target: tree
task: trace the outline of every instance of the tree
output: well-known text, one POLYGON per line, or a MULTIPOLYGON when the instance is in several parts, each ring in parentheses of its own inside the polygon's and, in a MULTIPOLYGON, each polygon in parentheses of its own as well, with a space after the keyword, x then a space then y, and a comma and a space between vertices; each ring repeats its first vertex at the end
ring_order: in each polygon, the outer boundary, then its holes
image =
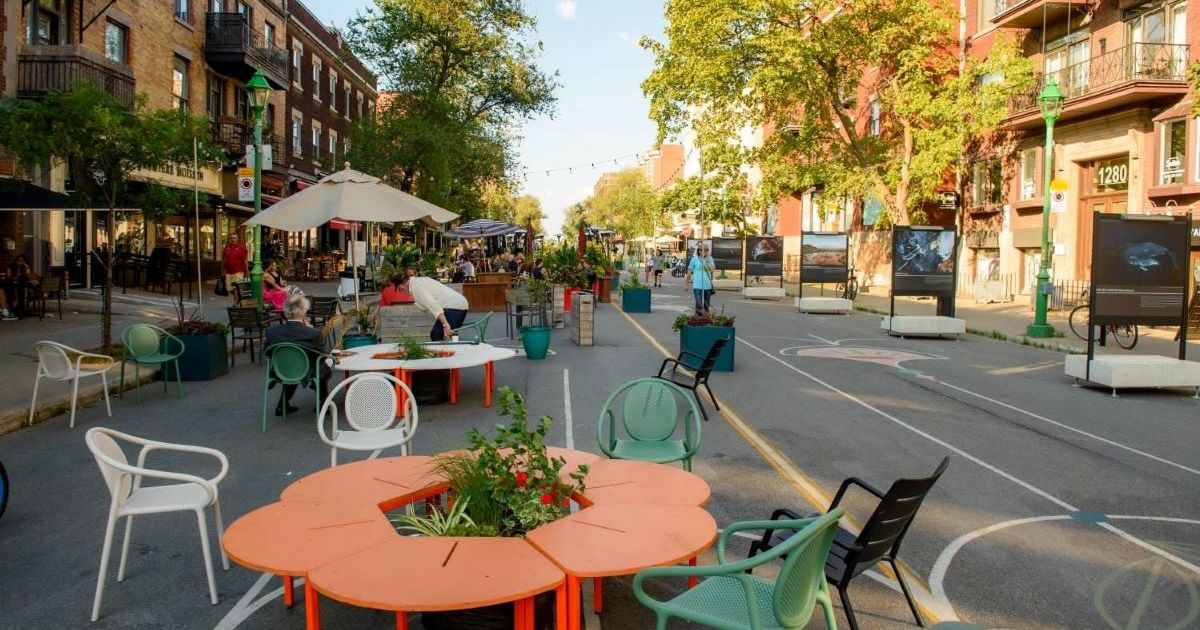
POLYGON ((590 223, 612 229, 628 238, 653 235, 655 228, 660 222, 661 210, 656 197, 640 168, 632 167, 618 172, 605 187, 593 196, 588 213, 588 218, 590 223))
POLYGON ((668 0, 666 43, 643 38, 642 44, 656 56, 656 67, 643 84, 662 138, 692 127, 703 150, 715 146, 726 169, 743 163, 761 168, 763 179, 753 203, 760 208, 780 196, 821 183, 829 196, 877 197, 893 224, 908 224, 923 203, 932 198, 967 144, 994 131, 1007 113, 1007 98, 1029 88, 1033 68, 1009 39, 997 44, 986 58, 961 62, 955 25, 958 4, 945 0, 811 0, 804 2, 779 2, 771 0, 668 0), (746 127, 772 129, 762 147, 747 147, 733 142, 746 127))
POLYGON ((159 208, 163 202, 162 192, 152 186, 142 199, 131 199, 128 188, 130 177, 135 171, 158 168, 172 162, 191 163, 195 145, 202 160, 215 156, 217 150, 208 140, 208 124, 206 119, 171 110, 145 110, 144 98, 139 98, 131 109, 105 92, 87 83, 81 83, 70 92, 52 94, 41 100, 8 98, 0 100, 0 144, 15 155, 26 168, 58 162, 66 164, 74 178, 77 198, 89 207, 98 202, 108 208, 107 235, 108 246, 102 265, 104 270, 101 327, 101 345, 107 349, 112 344, 112 269, 115 238, 116 208, 147 204, 159 208))
POLYGON ((376 0, 376 5, 350 22, 346 37, 354 52, 377 72, 388 97, 382 100, 375 117, 362 119, 351 131, 351 162, 373 174, 396 182, 400 188, 471 218, 487 214, 486 192, 490 186, 507 187, 516 162, 513 150, 518 125, 534 115, 552 113, 557 76, 543 72, 535 63, 541 51, 541 42, 530 42, 536 23, 519 0, 465 0, 448 4, 442 0, 376 0))
POLYGON ((515 198, 512 203, 513 213, 512 223, 524 228, 533 234, 543 232, 543 225, 542 221, 545 217, 540 201, 536 196, 526 194, 515 198))

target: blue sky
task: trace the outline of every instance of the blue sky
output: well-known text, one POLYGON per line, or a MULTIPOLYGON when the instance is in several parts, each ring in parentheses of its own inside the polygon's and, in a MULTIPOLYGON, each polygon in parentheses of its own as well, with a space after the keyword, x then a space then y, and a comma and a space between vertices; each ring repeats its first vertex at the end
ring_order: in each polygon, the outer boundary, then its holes
MULTIPOLYGON (((538 19, 538 35, 546 48, 540 65, 548 71, 559 71, 558 107, 554 117, 540 117, 523 127, 520 154, 522 168, 529 170, 523 183, 524 191, 539 197, 547 214, 546 227, 552 234, 559 230, 565 208, 589 195, 600 173, 636 164, 633 154, 647 151, 655 140, 655 127, 647 117, 648 105, 639 84, 652 68, 652 57, 636 44, 641 35, 660 36, 663 26, 661 0, 529 0, 527 4, 538 19), (545 170, 573 166, 572 172, 561 170, 546 174, 545 170), (625 156, 614 165, 613 158, 625 156)), ((322 21, 341 27, 359 11, 373 4, 371 0, 302 0, 322 21)))

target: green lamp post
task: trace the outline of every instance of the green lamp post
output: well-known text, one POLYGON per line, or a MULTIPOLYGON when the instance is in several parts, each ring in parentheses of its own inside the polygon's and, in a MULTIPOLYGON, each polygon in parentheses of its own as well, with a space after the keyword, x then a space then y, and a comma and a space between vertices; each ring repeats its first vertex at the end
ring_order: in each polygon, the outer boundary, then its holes
MULTIPOLYGON (((272 89, 259 69, 254 74, 245 86, 254 121, 254 213, 259 213, 262 208, 261 192, 262 188, 262 148, 263 116, 270 98, 272 89)), ((256 224, 253 230, 251 284, 253 297, 261 308, 262 302, 262 279, 263 275, 261 226, 256 224)))
POLYGON ((1049 220, 1050 216, 1051 194, 1050 183, 1053 176, 1053 130, 1056 119, 1059 117, 1065 97, 1054 78, 1047 78, 1046 84, 1038 96, 1038 104, 1046 126, 1045 143, 1044 149, 1042 235, 1041 257, 1037 280, 1034 323, 1027 327, 1026 337, 1045 338, 1054 336, 1055 330, 1047 321, 1050 274, 1049 269, 1051 253, 1049 220))

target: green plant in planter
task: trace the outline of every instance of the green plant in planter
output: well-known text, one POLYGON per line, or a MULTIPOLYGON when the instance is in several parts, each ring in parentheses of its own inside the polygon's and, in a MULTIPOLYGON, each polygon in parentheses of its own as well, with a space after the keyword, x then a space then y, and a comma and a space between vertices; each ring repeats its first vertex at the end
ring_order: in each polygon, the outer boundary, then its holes
POLYGON ((732 327, 735 323, 735 316, 726 316, 723 309, 720 313, 714 315, 707 313, 703 313, 698 315, 682 313, 675 318, 671 329, 676 332, 680 332, 684 326, 709 326, 732 327))
POLYGON ((535 305, 542 305, 548 303, 551 298, 552 283, 546 279, 540 279, 530 278, 525 281, 523 285, 530 297, 531 303, 535 305))
POLYGON ((577 249, 569 244, 546 251, 542 259, 545 265, 547 276, 553 284, 568 286, 585 286, 586 278, 579 260, 577 249))
POLYGON ((176 319, 174 324, 163 328, 168 332, 175 335, 200 335, 217 334, 226 335, 229 331, 228 325, 224 323, 207 321, 204 317, 202 310, 198 307, 189 313, 185 304, 181 298, 172 297, 176 319))
POLYGON ((395 524, 398 531, 410 531, 423 536, 445 536, 449 537, 460 536, 496 536, 495 530, 489 527, 480 527, 467 515, 466 511, 469 501, 469 497, 455 501, 449 511, 444 514, 440 509, 433 510, 426 516, 419 516, 415 514, 408 514, 392 516, 391 521, 395 524))
POLYGON ((396 341, 398 349, 403 352, 405 360, 417 360, 430 358, 434 356, 421 339, 408 335, 403 335, 396 341))
POLYGON ((620 288, 623 291, 627 289, 643 289, 648 287, 643 283, 642 283, 637 273, 631 273, 629 281, 621 283, 620 288))
POLYGON ((400 243, 383 248, 383 266, 385 273, 389 274, 401 271, 410 267, 417 267, 422 257, 421 249, 414 243, 400 243))
POLYGON ((415 516, 404 519, 404 526, 411 531, 434 531, 438 529, 465 532, 459 535, 482 535, 518 536, 569 514, 570 496, 583 491, 587 467, 582 466, 570 475, 571 482, 565 482, 559 476, 566 463, 562 457, 550 457, 546 451, 545 438, 553 421, 550 416, 542 416, 531 429, 523 397, 509 387, 501 387, 498 391, 502 415, 511 418, 510 423, 497 425, 494 437, 488 438, 476 428, 467 433, 468 449, 440 455, 437 459, 437 471, 447 479, 454 499, 455 508, 445 515, 415 516))

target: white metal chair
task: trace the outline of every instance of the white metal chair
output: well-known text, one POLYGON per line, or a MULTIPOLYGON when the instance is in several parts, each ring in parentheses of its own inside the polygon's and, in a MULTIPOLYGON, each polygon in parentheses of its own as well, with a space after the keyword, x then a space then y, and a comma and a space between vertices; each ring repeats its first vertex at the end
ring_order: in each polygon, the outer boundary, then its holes
POLYGON ((125 534, 120 556, 117 581, 123 581, 128 553, 133 517, 139 515, 190 510, 196 513, 211 603, 215 605, 218 601, 212 567, 207 525, 204 511, 209 505, 213 508, 223 569, 228 570, 229 564, 222 545, 223 529, 217 486, 228 472, 228 461, 220 451, 209 448, 152 441, 101 427, 87 430, 85 438, 112 496, 107 522, 92 614, 92 622, 98 619, 115 528, 121 517, 126 518, 125 534), (145 468, 146 456, 155 449, 209 455, 219 460, 220 470, 216 475, 207 479, 189 474, 145 468), (136 466, 130 465, 121 447, 121 442, 141 446, 136 466), (178 483, 142 487, 143 478, 161 479, 178 483))
POLYGON ((367 459, 374 459, 385 448, 400 447, 401 455, 409 455, 408 445, 417 427, 418 421, 417 405, 410 389, 400 380, 389 374, 373 372, 365 372, 354 375, 335 386, 327 396, 317 420, 319 434, 323 442, 331 447, 331 467, 337 466, 337 450, 373 451, 367 459), (337 395, 345 389, 344 399, 345 419, 351 429, 341 430, 338 425, 337 395), (399 396, 404 398, 403 413, 398 416, 396 411, 400 410, 399 396))
POLYGON ((91 376, 100 376, 103 381, 105 402, 108 416, 111 417, 111 407, 106 373, 117 364, 110 356, 84 352, 56 342, 48 341, 38 341, 35 346, 39 361, 28 422, 31 426, 36 412, 36 404, 40 380, 44 378, 59 381, 72 381, 70 427, 74 428, 78 393, 79 379, 91 376))

